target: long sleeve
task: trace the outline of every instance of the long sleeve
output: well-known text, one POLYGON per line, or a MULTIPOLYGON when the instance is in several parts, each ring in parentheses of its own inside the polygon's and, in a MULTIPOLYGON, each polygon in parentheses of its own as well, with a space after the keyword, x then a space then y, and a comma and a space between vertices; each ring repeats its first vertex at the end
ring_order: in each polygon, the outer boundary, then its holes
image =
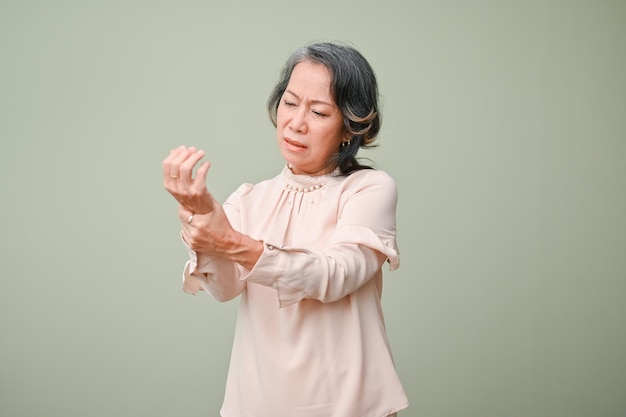
POLYGON ((199 290, 203 290, 209 293, 218 301, 227 301, 232 299, 239 295, 245 287, 245 282, 239 279, 240 272, 237 265, 233 262, 218 257, 214 257, 196 253, 186 245, 189 255, 189 259, 185 266, 183 274, 183 290, 188 293, 195 295, 199 290))
POLYGON ((246 281, 274 288, 277 292, 280 306, 285 307, 298 302, 305 298, 310 298, 325 302, 336 301, 355 291, 378 274, 385 259, 389 260, 391 269, 397 269, 399 262, 397 248, 395 242, 395 213, 397 201, 397 192, 395 184, 389 176, 381 172, 371 171, 368 176, 355 177, 353 181, 346 180, 341 195, 340 212, 336 228, 331 234, 323 250, 318 252, 293 247, 278 247, 267 241, 264 252, 254 268, 242 277, 246 281))
MULTIPOLYGON (((228 301, 238 296, 246 286, 246 282, 240 279, 243 268, 234 262, 219 257, 211 256, 193 251, 183 239, 183 243, 188 251, 189 259, 186 263, 183 274, 183 290, 188 293, 195 295, 199 290, 203 290, 209 293, 218 301, 228 301)), ((230 223, 236 230, 240 228, 240 220, 238 206, 231 204, 224 204, 224 211, 230 223)), ((238 188, 229 199, 237 199, 241 195, 247 193, 251 188, 251 184, 245 184, 238 188)))

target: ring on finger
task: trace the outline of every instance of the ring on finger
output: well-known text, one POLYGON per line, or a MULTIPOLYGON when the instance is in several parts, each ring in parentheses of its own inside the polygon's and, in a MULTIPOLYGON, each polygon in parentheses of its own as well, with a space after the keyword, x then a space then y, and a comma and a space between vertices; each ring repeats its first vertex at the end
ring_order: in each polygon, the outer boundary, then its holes
POLYGON ((170 174, 170 178, 175 179, 179 178, 179 175, 175 174, 170 174))
POLYGON ((192 222, 194 215, 192 215, 194 214, 190 215, 187 221, 187 223, 191 224, 190 223, 192 222))

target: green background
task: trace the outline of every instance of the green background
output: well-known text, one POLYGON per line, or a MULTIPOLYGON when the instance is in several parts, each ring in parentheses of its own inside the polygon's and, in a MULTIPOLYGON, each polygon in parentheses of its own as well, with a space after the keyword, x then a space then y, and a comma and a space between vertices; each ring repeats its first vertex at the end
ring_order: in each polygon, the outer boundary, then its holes
POLYGON ((208 186, 221 201, 242 182, 254 182, 277 174, 283 165, 264 103, 290 50, 317 39, 351 41, 370 60, 380 80, 384 120, 379 149, 362 153, 396 178, 400 192, 398 221, 402 268, 387 275, 383 301, 396 364, 412 404, 401 416, 431 417, 626 416, 626 3, 622 1, 282 1, 1 1, 0 6, 0 167, 1 188, 0 347, 0 417, 65 416, 217 416, 221 401, 238 302, 220 304, 203 294, 193 297, 181 291, 181 274, 186 255, 178 238, 177 206, 161 187, 161 162, 170 148, 183 144, 203 147, 212 163, 208 186))

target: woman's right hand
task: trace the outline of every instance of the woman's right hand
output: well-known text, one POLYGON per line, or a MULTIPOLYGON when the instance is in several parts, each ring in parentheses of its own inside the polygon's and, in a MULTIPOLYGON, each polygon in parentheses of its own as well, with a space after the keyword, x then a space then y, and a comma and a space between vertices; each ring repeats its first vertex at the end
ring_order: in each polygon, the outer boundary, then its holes
POLYGON ((206 176, 210 166, 210 162, 205 162, 201 163, 196 172, 195 179, 193 175, 194 168, 206 153, 202 150, 198 150, 194 147, 182 146, 171 150, 169 154, 163 161, 163 180, 165 189, 184 207, 192 213, 201 214, 206 214, 212 212, 216 203, 213 197, 209 192, 206 186, 206 176))

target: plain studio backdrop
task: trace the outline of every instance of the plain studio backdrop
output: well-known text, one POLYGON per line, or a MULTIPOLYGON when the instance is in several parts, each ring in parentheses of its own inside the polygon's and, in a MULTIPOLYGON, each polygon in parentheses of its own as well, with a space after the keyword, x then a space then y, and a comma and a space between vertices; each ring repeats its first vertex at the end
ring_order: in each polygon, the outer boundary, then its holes
POLYGON ((279 1, 0 1, 1 265, 0 270, 0 416, 5 417, 138 417, 217 416, 221 404, 238 302, 218 303, 202 292, 196 298, 181 291, 181 272, 187 256, 180 241, 176 205, 161 186, 161 162, 171 148, 184 144, 204 148, 212 165, 207 184, 221 202, 242 182, 256 182, 277 174, 283 165, 264 103, 290 50, 312 41, 344 41, 353 44, 369 59, 379 78, 384 116, 379 148, 362 153, 395 178, 399 186, 398 228, 401 268, 385 275, 383 305, 396 364, 412 404, 402 417, 622 417, 626 416, 626 6, 623 1, 279 1))

